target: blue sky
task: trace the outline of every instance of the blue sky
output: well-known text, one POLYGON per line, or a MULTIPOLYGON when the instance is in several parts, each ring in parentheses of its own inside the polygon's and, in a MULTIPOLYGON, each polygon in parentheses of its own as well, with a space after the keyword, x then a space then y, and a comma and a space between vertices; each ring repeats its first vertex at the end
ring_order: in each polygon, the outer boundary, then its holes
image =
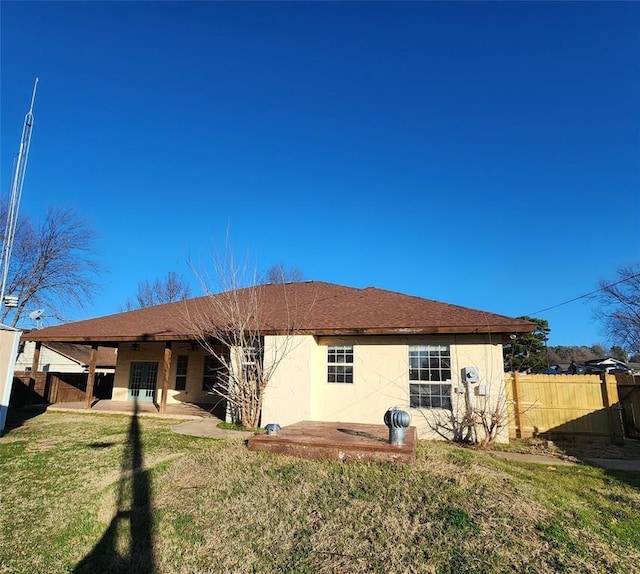
POLYGON ((40 77, 31 147, 20 214, 39 219, 48 205, 74 208, 96 226, 98 257, 105 270, 96 303, 71 315, 75 320, 118 312, 142 280, 153 280, 175 269, 199 290, 187 260, 202 268, 213 250, 223 248, 227 232, 234 252, 248 256, 263 271, 275 263, 300 269, 306 278, 359 287, 373 286, 512 316, 531 314, 549 320, 551 346, 606 343, 589 305, 579 301, 534 314, 597 288, 600 279, 615 280, 617 268, 640 260, 640 3, 632 2, 343 2, 1 2, 1 181, 6 194, 35 77, 40 77))

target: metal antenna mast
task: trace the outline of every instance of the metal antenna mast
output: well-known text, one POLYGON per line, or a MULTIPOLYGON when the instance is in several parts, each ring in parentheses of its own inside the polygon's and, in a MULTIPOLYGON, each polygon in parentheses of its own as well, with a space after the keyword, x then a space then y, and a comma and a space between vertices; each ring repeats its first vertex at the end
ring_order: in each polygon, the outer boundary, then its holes
POLYGON ((0 292, 0 308, 4 305, 13 307, 17 306, 17 302, 13 298, 8 305, 5 299, 5 292, 11 256, 16 230, 20 203, 30 144, 31 134, 34 120, 33 109, 37 86, 39 78, 35 78, 30 108, 25 117, 19 150, 15 161, 8 206, 2 249, 2 258, 0 262, 2 270, 2 280, 0 292))

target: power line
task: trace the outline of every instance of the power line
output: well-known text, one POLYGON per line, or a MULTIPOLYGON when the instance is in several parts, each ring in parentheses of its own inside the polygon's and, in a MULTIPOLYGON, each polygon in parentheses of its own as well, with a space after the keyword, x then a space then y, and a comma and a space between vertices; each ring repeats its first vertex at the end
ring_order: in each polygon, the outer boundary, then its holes
POLYGON ((584 298, 589 297, 597 293, 605 290, 609 288, 617 285, 631 280, 635 278, 640 277, 640 273, 639 273, 608 285, 604 285, 604 286, 596 290, 586 294, 584 294, 556 305, 527 314, 526 316, 533 316, 539 313, 554 309, 567 304, 584 298))

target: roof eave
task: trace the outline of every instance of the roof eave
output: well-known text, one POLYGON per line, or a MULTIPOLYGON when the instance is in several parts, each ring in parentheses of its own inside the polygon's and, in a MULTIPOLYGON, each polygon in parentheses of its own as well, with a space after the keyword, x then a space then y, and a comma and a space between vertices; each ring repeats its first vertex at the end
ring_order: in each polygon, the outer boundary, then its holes
MULTIPOLYGON (((294 334, 323 336, 332 335, 401 335, 456 334, 481 334, 485 333, 498 334, 515 334, 529 333, 534 331, 538 327, 535 324, 531 325, 515 325, 451 326, 396 328, 360 328, 356 327, 344 328, 318 329, 297 329, 294 334)), ((285 332, 276 330, 262 332, 267 335, 287 334, 285 332)))
MULTIPOLYGON (((533 324, 512 324, 449 326, 380 328, 355 327, 316 329, 296 329, 294 334, 299 335, 328 336, 335 335, 421 335, 444 334, 510 334, 529 333, 534 331, 538 327, 533 324)), ((101 346, 116 346, 120 343, 139 342, 163 342, 196 340, 197 336, 190 334, 169 334, 153 335, 145 334, 129 336, 113 336, 107 337, 103 335, 97 336, 40 336, 36 330, 22 335, 21 340, 30 341, 90 344, 101 346)), ((291 331, 279 329, 264 329, 262 335, 281 335, 292 334, 291 331)))

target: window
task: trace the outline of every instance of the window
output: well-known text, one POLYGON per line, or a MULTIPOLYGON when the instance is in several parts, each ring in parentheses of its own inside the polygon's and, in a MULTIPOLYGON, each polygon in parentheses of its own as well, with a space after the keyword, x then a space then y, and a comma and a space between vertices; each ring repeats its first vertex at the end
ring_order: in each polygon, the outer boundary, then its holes
POLYGON ((411 345, 409 351, 410 408, 439 408, 452 409, 451 394, 451 370, 450 349, 448 345, 411 345))
POLYGON ((222 362, 216 357, 212 355, 207 355, 204 357, 203 376, 203 391, 214 391, 220 384, 225 368, 222 362))
POLYGON ((353 346, 349 345, 333 345, 328 347, 328 383, 353 383, 353 358, 354 360, 353 346))
POLYGON ((256 382, 260 380, 262 372, 263 344, 261 340, 257 340, 254 345, 245 347, 242 352, 242 366, 243 380, 246 382, 256 382))
POLYGON ((188 355, 178 355, 177 360, 176 374, 175 383, 175 390, 185 390, 186 388, 187 373, 188 367, 188 355))

